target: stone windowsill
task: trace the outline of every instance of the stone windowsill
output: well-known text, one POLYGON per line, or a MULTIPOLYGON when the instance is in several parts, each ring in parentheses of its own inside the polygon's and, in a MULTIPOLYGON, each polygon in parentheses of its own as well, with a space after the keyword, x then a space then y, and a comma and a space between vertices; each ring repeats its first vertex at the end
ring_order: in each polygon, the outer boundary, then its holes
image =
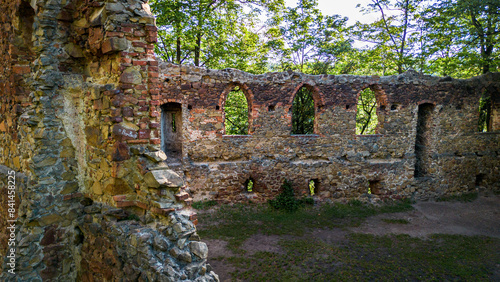
POLYGON ((362 134, 364 135, 355 134, 355 137, 367 138, 371 138, 382 137, 385 135, 383 134, 362 134))
POLYGON ((316 138, 321 137, 317 134, 291 134, 290 136, 292 137, 305 138, 303 137, 308 138, 306 137, 316 138))
POLYGON ((223 138, 250 138, 253 136, 251 135, 222 135, 223 138))
POLYGON ((500 131, 490 131, 488 132, 475 132, 475 134, 484 135, 495 135, 500 134, 500 131))

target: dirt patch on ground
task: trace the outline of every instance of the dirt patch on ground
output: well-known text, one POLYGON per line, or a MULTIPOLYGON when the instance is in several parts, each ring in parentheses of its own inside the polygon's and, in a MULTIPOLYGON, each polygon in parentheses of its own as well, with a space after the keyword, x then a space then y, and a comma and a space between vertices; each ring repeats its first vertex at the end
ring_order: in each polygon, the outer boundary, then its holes
POLYGON ((481 197, 474 201, 469 203, 453 202, 421 202, 413 205, 415 210, 408 212, 389 214, 383 214, 368 218, 360 227, 350 228, 350 231, 357 233, 365 233, 377 235, 396 234, 407 234, 414 237, 426 237, 432 234, 455 234, 471 236, 478 235, 500 238, 500 196, 491 196, 489 197, 481 197), (407 220, 407 224, 388 223, 383 219, 391 219, 396 220, 400 219, 407 220))
MULTIPOLYGON (((315 229, 303 236, 297 236, 287 235, 283 236, 273 235, 269 236, 260 234, 254 235, 245 241, 240 248, 245 251, 245 255, 252 255, 259 251, 275 253, 282 253, 278 241, 293 239, 311 235, 316 238, 328 243, 341 243, 347 241, 346 236, 350 233, 362 233, 378 235, 395 234, 407 234, 413 237, 425 238, 432 234, 455 234, 471 236, 478 235, 500 238, 500 196, 483 196, 470 203, 452 202, 420 202, 413 205, 414 210, 407 212, 388 214, 383 214, 367 218, 360 226, 343 229, 336 228, 330 229, 315 229)), ((237 255, 227 248, 227 242, 220 240, 204 240, 209 248, 209 262, 222 281, 232 281, 229 273, 235 270, 224 258, 232 257, 237 255)))

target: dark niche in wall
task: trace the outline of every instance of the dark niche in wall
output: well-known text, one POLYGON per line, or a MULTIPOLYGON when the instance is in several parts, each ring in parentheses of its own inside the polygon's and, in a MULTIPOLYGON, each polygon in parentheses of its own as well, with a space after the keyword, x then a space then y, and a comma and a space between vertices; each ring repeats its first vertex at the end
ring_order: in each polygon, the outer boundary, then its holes
POLYGON ((431 131, 432 127, 432 114, 434 110, 434 105, 429 103, 426 103, 419 105, 418 110, 417 130, 416 134, 415 149, 416 162, 415 163, 414 177, 423 177, 427 176, 431 160, 430 149, 432 133, 431 131))

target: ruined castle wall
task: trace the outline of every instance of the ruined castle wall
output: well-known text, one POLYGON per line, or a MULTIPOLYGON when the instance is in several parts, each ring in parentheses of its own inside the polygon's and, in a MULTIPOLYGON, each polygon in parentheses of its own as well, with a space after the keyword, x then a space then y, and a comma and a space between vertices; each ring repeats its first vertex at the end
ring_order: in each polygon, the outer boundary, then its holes
POLYGON ((332 199, 359 198, 398 198, 403 197, 426 198, 475 190, 477 185, 498 189, 499 132, 477 133, 479 100, 485 88, 499 95, 498 73, 469 80, 456 80, 425 76, 412 72, 390 77, 330 76, 313 76, 289 72, 253 75, 234 70, 210 70, 165 64, 161 66, 162 74, 161 103, 174 102, 182 104, 183 116, 183 162, 174 167, 184 176, 195 199, 215 199, 227 202, 251 199, 263 200, 276 196, 284 179, 290 179, 299 194, 309 194, 308 182, 313 179, 319 184, 319 197, 332 199), (224 136, 224 102, 227 95, 236 86, 240 86, 249 101, 250 123, 249 135, 241 136, 224 136), (302 85, 312 90, 316 109, 315 135, 291 135, 291 106, 295 94, 302 85), (355 135, 356 104, 359 92, 369 86, 376 93, 379 124, 375 135, 355 135), (425 125, 426 150, 416 158, 415 148, 419 123, 419 105, 425 108, 429 104, 425 125), (254 193, 247 193, 244 184, 249 178, 254 181, 254 193), (415 173, 416 165, 425 166, 424 174, 415 173), (367 194, 370 187, 375 193, 367 194), (418 158, 422 164, 416 164, 418 158))
MULTIPOLYGON (((183 180, 163 164, 155 122, 157 113, 150 110, 151 95, 154 95, 158 63, 153 56, 153 44, 156 40, 155 21, 145 1, 124 1, 102 2, 90 1, 0 1, 7 14, 2 16, 3 32, 0 44, 2 62, 0 80, 7 91, 1 94, 2 104, 0 118, 1 182, 6 182, 8 171, 15 171, 17 176, 16 231, 16 276, 10 275, 4 258, 7 253, 7 233, 0 232, 1 281, 20 279, 28 281, 36 279, 60 281, 89 280, 118 280, 125 277, 171 281, 200 278, 204 281, 213 281, 217 278, 206 264, 207 246, 199 241, 194 224, 197 216, 188 208, 192 200, 185 191, 183 180)), ((7 190, 2 186, 0 214, 3 229, 8 215, 7 190)))
MULTIPOLYGON (((157 35, 155 21, 145 1, 0 1, 2 27, 0 81, 2 87, 0 119, 0 182, 7 182, 9 171, 16 171, 17 214, 16 241, 18 276, 25 280, 118 280, 122 278, 178 281, 184 279, 217 280, 206 263, 206 245, 200 242, 195 229, 196 215, 189 207, 193 200, 214 199, 225 202, 269 199, 277 195, 284 179, 290 179, 299 194, 308 194, 308 180, 315 179, 320 199, 375 199, 409 197, 424 198, 471 191, 479 187, 499 190, 499 74, 491 74, 468 80, 428 77, 412 72, 390 77, 332 76, 312 76, 290 72, 253 75, 234 70, 215 70, 166 64, 156 59, 153 50, 157 35), (244 136, 224 135, 224 105, 227 95, 236 85, 243 89, 250 106, 250 132, 244 136), (316 110, 314 135, 291 135, 292 103, 295 94, 303 85, 312 91, 316 110), (357 100, 360 91, 368 87, 376 92, 379 123, 376 135, 359 136, 354 133, 357 100), (492 96, 493 106, 491 132, 477 133, 479 98, 486 89, 492 96), (162 137, 162 127, 165 123, 164 111, 173 109, 180 114, 180 143, 172 147, 162 137), (254 180, 253 193, 245 192, 244 183, 250 178, 254 180), (172 155, 166 148, 174 148, 182 152, 172 155)), ((13 279, 6 272, 7 234, 0 234, 1 280, 13 279)), ((1 186, 0 215, 6 219, 9 213, 6 187, 1 186)), ((0 228, 5 228, 5 221, 0 221, 0 228)))

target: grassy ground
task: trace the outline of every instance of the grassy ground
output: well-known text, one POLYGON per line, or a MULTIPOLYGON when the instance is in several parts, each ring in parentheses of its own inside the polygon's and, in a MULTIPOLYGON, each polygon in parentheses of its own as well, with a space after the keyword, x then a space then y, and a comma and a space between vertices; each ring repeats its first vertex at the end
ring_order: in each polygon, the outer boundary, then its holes
MULTIPOLYGON (((315 206, 307 206, 292 213, 273 210, 266 205, 251 205, 215 206, 215 212, 201 212, 198 233, 205 239, 216 239, 225 240, 233 254, 211 258, 233 266, 235 270, 231 273, 232 281, 342 281, 375 280, 379 281, 396 280, 406 281, 429 280, 492 281, 499 275, 493 273, 500 263, 500 240, 495 238, 451 235, 435 235, 425 240, 402 235, 379 236, 350 233, 341 242, 330 243, 308 235, 311 230, 328 228, 333 229, 359 225, 367 217, 381 213, 407 211, 412 209, 411 204, 406 201, 388 204, 378 207, 363 204, 357 200, 346 204, 315 206), (279 241, 280 252, 257 252, 249 255, 241 246, 243 242, 255 234, 274 235, 294 235, 285 237, 279 241)), ((392 224, 406 224, 405 219, 385 221, 392 224)), ((207 208, 211 205, 206 205, 199 208, 207 208)))

